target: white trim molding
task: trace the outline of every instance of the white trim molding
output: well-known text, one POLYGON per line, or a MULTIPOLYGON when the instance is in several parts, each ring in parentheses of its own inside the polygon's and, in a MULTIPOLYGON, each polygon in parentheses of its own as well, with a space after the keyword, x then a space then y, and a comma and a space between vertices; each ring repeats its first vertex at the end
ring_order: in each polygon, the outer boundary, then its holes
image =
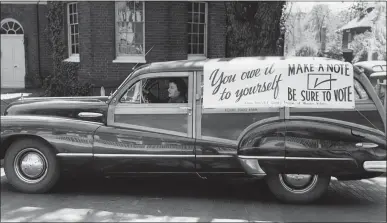
POLYGON ((16 0, 10 1, 8 0, 4 1, 2 0, 1 3, 2 4, 34 4, 47 5, 47 0, 29 1, 14 1, 16 0))
POLYGON ((63 61, 67 62, 75 62, 79 63, 80 62, 80 58, 79 54, 74 54, 72 55, 68 58, 63 61))
POLYGON ((116 59, 111 62, 116 63, 146 63, 145 55, 141 55, 137 56, 120 56, 116 57, 116 59))

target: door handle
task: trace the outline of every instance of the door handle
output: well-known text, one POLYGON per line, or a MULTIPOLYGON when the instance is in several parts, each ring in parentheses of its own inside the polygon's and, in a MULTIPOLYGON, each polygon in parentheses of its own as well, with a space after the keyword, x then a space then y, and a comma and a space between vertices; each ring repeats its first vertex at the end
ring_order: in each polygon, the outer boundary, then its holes
POLYGON ((378 147, 378 145, 374 143, 368 143, 364 142, 366 143, 356 143, 356 147, 369 148, 373 148, 378 147))

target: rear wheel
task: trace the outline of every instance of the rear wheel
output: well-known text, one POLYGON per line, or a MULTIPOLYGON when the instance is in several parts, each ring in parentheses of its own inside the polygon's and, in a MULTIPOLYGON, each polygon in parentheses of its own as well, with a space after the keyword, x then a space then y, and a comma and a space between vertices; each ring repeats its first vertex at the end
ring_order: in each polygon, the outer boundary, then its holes
POLYGON ((19 191, 29 193, 43 193, 49 191, 59 179, 59 166, 54 151, 49 147, 40 141, 32 139, 23 139, 15 142, 10 146, 6 152, 4 162, 4 169, 9 183, 19 191))
POLYGON ((308 203, 316 200, 320 198, 326 191, 329 185, 330 181, 330 176, 311 175, 303 174, 279 174, 277 175, 273 175, 267 176, 266 181, 268 185, 271 192, 280 200, 287 203, 308 203))

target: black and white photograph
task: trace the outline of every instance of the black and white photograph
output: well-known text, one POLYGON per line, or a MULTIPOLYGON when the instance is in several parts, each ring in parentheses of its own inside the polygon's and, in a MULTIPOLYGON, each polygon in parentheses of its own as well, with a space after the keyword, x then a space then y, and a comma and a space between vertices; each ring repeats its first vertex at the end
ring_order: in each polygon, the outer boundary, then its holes
POLYGON ((386 222, 387 94, 386 1, 378 0, 285 1, 205 0, 138 1, 104 0, 91 1, 1 0, 1 90, 0 157, 1 161, 0 206, 1 222, 293 222, 386 222))

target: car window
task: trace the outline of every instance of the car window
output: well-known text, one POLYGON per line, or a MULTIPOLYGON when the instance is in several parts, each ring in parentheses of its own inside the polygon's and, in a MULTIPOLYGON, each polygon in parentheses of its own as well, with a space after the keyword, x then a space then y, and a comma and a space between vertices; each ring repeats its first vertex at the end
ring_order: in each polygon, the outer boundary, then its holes
POLYGON ((362 86, 358 80, 354 80, 355 96, 355 100, 365 100, 369 99, 369 97, 366 91, 363 86, 362 86))
POLYGON ((130 87, 129 88, 120 99, 119 102, 124 103, 131 103, 140 104, 141 102, 141 85, 142 81, 138 81, 130 87))
POLYGON ((144 78, 139 81, 135 84, 130 87, 121 98, 120 101, 122 103, 148 104, 163 103, 188 103, 188 77, 163 77, 161 78, 144 78))

